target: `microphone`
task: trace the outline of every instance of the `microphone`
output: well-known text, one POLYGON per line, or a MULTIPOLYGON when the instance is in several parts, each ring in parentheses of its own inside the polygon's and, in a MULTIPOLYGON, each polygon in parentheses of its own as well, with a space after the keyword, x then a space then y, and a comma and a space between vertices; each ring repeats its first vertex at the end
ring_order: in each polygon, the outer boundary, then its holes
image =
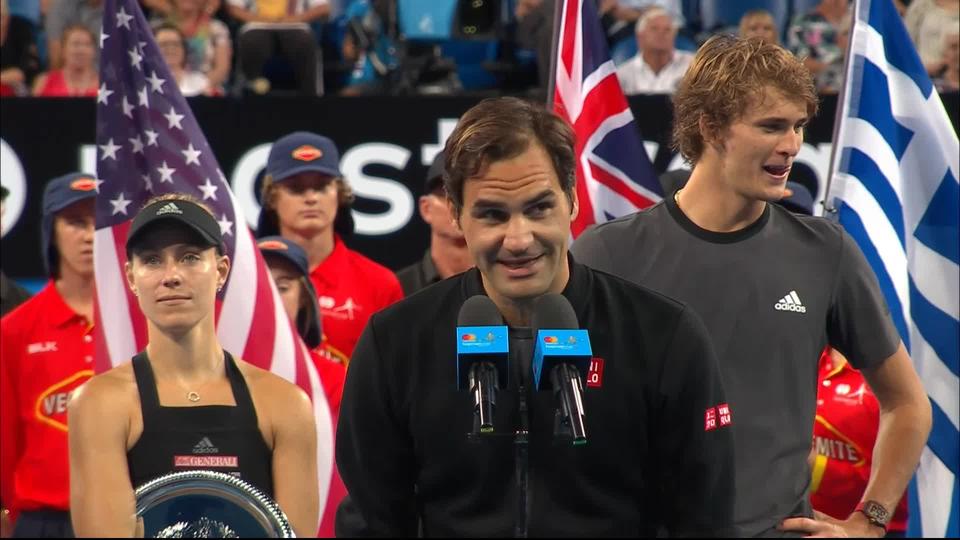
POLYGON ((487 296, 477 295, 470 298, 461 306, 458 316, 456 332, 457 344, 457 389, 470 389, 474 398, 474 434, 488 435, 494 432, 493 418, 496 405, 496 392, 501 387, 507 388, 508 382, 508 359, 509 349, 508 330, 497 307, 487 296))
POLYGON ((568 300, 560 294, 551 293, 536 299, 534 303, 531 324, 536 336, 533 364, 535 386, 539 390, 552 390, 558 402, 555 418, 555 436, 570 437, 574 446, 587 443, 587 435, 584 421, 583 382, 587 375, 592 355, 588 332, 579 328, 577 317, 568 300))

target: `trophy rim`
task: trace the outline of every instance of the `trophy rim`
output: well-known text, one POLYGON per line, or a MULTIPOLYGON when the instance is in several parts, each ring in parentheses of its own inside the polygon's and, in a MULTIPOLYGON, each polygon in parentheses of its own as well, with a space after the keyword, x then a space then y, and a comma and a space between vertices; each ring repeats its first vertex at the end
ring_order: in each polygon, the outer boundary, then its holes
POLYGON ((198 494, 226 496, 235 504, 253 502, 253 508, 248 504, 243 505, 256 520, 263 525, 266 533, 273 533, 274 537, 283 538, 294 538, 295 534, 285 514, 276 502, 252 484, 234 476, 223 472, 206 470, 193 470, 169 473, 146 482, 135 489, 136 517, 142 517, 148 506, 161 503, 176 495, 172 490, 184 488, 183 483, 194 483, 190 487, 196 489, 198 494), (225 486, 230 488, 226 493, 221 489, 225 486))

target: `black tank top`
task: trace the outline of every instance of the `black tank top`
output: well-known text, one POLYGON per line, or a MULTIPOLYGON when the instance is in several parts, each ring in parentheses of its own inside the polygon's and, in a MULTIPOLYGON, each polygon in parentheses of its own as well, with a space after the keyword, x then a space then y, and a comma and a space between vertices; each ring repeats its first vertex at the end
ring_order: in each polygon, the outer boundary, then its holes
POLYGON ((145 350, 131 359, 139 393, 143 420, 143 434, 127 454, 129 474, 134 488, 165 474, 190 470, 211 470, 232 474, 253 485, 273 498, 272 452, 268 447, 258 426, 257 415, 247 386, 231 355, 225 351, 225 368, 236 406, 218 405, 187 407, 160 407, 154 375, 145 350))

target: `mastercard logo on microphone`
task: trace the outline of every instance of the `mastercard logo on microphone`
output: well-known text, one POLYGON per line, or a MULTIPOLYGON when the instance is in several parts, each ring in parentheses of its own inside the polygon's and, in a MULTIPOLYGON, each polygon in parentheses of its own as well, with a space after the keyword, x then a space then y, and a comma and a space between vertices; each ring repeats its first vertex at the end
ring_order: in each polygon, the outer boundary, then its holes
POLYGON ((469 333, 467 334, 462 335, 461 340, 464 342, 474 342, 477 340, 477 336, 474 334, 469 333))
POLYGON ((558 342, 558 338, 555 336, 548 336, 544 337, 544 342, 549 344, 553 344, 558 342))

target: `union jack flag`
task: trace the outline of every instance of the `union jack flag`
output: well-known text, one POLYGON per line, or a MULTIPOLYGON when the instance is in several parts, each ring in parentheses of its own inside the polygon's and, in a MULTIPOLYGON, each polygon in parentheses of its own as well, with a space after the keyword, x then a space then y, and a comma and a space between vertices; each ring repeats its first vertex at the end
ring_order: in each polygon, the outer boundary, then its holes
POLYGON ((572 125, 576 135, 577 194, 580 206, 579 214, 570 227, 574 238, 593 223, 600 223, 650 206, 662 199, 662 189, 644 148, 638 127, 617 79, 615 65, 611 59, 594 0, 565 0, 558 4, 561 20, 555 40, 557 54, 554 75, 553 109, 572 125))
POLYGON ((318 373, 303 342, 285 312, 269 272, 245 224, 246 220, 199 126, 162 56, 136 0, 105 0, 101 37, 100 74, 96 124, 98 191, 96 205, 95 262, 97 371, 103 371, 127 361, 146 346, 145 319, 126 284, 124 273, 126 235, 134 215, 152 195, 177 192, 195 195, 212 209, 219 223, 232 268, 229 278, 218 299, 216 309, 218 339, 226 350, 261 368, 267 369, 299 385, 312 399, 318 434, 318 463, 322 528, 332 534, 332 517, 337 502, 328 489, 334 479, 333 422, 318 373))

